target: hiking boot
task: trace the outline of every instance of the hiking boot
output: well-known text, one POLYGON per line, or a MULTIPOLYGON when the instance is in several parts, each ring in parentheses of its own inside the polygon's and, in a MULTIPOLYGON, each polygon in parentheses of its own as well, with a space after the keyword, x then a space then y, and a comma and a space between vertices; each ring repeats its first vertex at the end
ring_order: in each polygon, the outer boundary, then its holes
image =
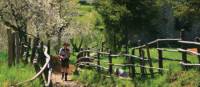
POLYGON ((62 72, 62 75, 61 80, 65 79, 64 78, 64 72, 62 72))
POLYGON ((65 73, 65 81, 67 81, 67 75, 69 74, 65 73))

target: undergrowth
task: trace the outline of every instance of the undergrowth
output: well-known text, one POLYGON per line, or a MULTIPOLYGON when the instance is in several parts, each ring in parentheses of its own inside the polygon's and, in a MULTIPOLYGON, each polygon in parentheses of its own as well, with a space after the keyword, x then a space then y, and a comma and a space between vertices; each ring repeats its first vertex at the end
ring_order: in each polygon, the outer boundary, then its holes
POLYGON ((94 70, 90 70, 84 69, 79 74, 79 75, 74 76, 73 80, 74 79, 77 80, 86 85, 86 87, 176 87, 199 87, 200 85, 200 78, 197 78, 200 76, 199 72, 195 70, 185 71, 174 72, 168 73, 170 72, 163 74, 165 75, 159 75, 154 78, 148 78, 148 77, 144 80, 140 79, 140 78, 139 74, 134 80, 129 79, 121 78, 114 76, 109 77, 99 73, 94 70))
MULTIPOLYGON (((26 65, 19 63, 21 64, 16 64, 15 66, 9 67, 8 68, 7 61, 7 54, 5 52, 1 52, 0 55, 0 87, 10 87, 11 85, 15 85, 16 83, 24 81, 28 79, 29 79, 36 74, 32 65, 26 65)), ((43 86, 41 85, 39 80, 35 80, 35 81, 25 84, 22 85, 22 87, 39 87, 43 86)))

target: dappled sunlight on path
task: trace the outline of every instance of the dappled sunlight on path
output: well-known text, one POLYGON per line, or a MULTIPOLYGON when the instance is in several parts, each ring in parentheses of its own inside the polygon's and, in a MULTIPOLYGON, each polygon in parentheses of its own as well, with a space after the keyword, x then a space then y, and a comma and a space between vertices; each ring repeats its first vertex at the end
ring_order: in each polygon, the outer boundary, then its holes
POLYGON ((68 81, 61 80, 61 72, 54 72, 52 75, 52 77, 53 87, 83 87, 79 82, 75 81, 72 79, 74 70, 75 70, 75 66, 73 65, 69 65, 69 69, 67 70, 69 74, 68 77, 68 81))

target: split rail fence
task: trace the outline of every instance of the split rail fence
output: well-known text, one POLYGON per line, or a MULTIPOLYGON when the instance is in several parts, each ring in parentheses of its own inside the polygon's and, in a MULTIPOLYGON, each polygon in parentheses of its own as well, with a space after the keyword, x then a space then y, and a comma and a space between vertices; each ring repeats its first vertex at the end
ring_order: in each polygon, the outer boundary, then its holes
POLYGON ((39 35, 35 36, 31 34, 25 33, 26 37, 27 36, 28 40, 25 40, 25 42, 20 41, 19 31, 13 31, 10 29, 7 30, 8 38, 8 66, 11 67, 15 65, 20 63, 21 61, 25 64, 29 64, 27 63, 33 64, 34 68, 35 68, 36 74, 31 78, 27 78, 27 80, 25 81, 19 82, 16 84, 11 85, 14 86, 21 86, 25 84, 26 83, 30 83, 37 79, 39 79, 44 86, 47 87, 52 87, 51 75, 52 73, 51 63, 50 56, 50 40, 48 40, 47 45, 48 46, 44 45, 44 42, 40 40, 39 35))
POLYGON ((149 75, 153 78, 155 77, 155 74, 160 74, 162 75, 164 71, 168 71, 170 70, 163 67, 164 60, 165 61, 174 61, 180 64, 183 68, 183 70, 187 70, 190 69, 190 66, 200 68, 200 43, 198 38, 196 42, 189 41, 185 41, 185 33, 183 29, 180 33, 180 38, 176 39, 158 39, 154 41, 147 43, 143 45, 140 45, 140 41, 138 41, 138 47, 131 48, 131 53, 128 53, 128 50, 126 50, 126 53, 113 54, 111 50, 105 52, 98 50, 92 50, 88 49, 80 51, 78 54, 77 59, 78 57, 77 66, 87 66, 95 68, 97 71, 98 72, 106 71, 107 72, 111 75, 114 74, 114 66, 120 67, 124 67, 128 68, 128 76, 132 78, 133 79, 135 78, 137 74, 141 75, 141 78, 146 78, 148 74, 149 75), (174 49, 167 49, 159 47, 160 43, 162 43, 163 42, 172 42, 180 45, 180 48, 174 49), (154 67, 153 65, 151 53, 150 49, 153 48, 155 48, 155 44, 156 46, 158 56, 157 57, 157 61, 158 67, 154 67), (178 59, 172 58, 164 58, 164 52, 177 52, 181 53, 182 57, 178 59), (188 55, 192 55, 190 54, 196 55, 198 59, 198 64, 193 64, 188 61, 188 55), (113 59, 114 57, 118 57, 125 58, 126 62, 122 64, 117 64, 113 63, 113 59), (187 50, 190 48, 195 48, 199 51, 197 52, 189 50, 187 50), (103 60, 101 60, 103 54, 104 57, 106 54, 107 58, 107 61, 103 60), (96 53, 96 56, 90 56, 90 53, 96 53), (140 68, 140 72, 138 73, 136 69, 136 67, 138 67, 140 68), (103 66, 101 63, 107 64, 109 66, 107 67, 103 66), (139 56, 136 55, 136 50, 137 52, 138 50, 139 56), (149 73, 147 73, 147 68, 149 71, 149 73), (92 61, 96 60, 95 61, 97 62, 90 62, 92 61), (80 60, 86 60, 84 61, 78 61, 80 60))

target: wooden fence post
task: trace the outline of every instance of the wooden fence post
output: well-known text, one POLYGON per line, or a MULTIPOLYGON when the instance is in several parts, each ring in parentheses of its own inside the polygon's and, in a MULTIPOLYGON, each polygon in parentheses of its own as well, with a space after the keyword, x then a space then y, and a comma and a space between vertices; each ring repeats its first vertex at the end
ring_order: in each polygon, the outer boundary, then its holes
MULTIPOLYGON (((130 58, 132 57, 126 56, 125 57, 125 64, 131 64, 131 60, 130 62, 131 59, 130 58)), ((126 49, 125 54, 129 54, 129 50, 127 44, 126 45, 126 49)), ((126 66, 125 69, 127 69, 128 67, 129 73, 130 75, 131 71, 131 67, 130 66, 126 66)))
MULTIPOLYGON (((39 57, 38 55, 38 59, 39 63, 38 61, 39 65, 44 65, 46 63, 45 59, 46 61, 46 56, 44 54, 44 49, 43 51, 44 46, 44 42, 42 40, 40 43, 40 47, 38 51, 39 57)), ((44 73, 44 78, 47 82, 48 78, 48 68, 45 68, 43 75, 44 73)))
POLYGON ((23 59, 23 43, 20 38, 19 36, 20 42, 19 49, 20 55, 19 53, 20 57, 21 62, 23 59))
POLYGON ((40 64, 43 65, 44 65, 46 61, 44 60, 46 60, 46 56, 44 54, 43 48, 44 44, 42 40, 40 43, 40 47, 38 51, 39 53, 39 59, 38 59, 40 64))
MULTIPOLYGON (((131 61, 132 63, 131 59, 132 60, 130 56, 128 56, 128 59, 127 64, 132 64, 131 61)), ((129 70, 129 75, 131 78, 132 69, 131 71, 131 66, 127 66, 129 70)))
POLYGON ((97 55, 97 63, 98 67, 97 65, 97 71, 100 72, 100 52, 99 54, 100 50, 98 50, 97 55))
POLYGON ((20 54, 23 61, 24 61, 23 58, 24 60, 24 55, 25 49, 24 44, 25 46, 25 42, 24 41, 23 43, 21 38, 21 41, 20 45, 21 43, 20 48, 20 54))
MULTIPOLYGON (((51 47, 51 40, 48 40, 47 43, 47 48, 48 48, 47 52, 51 58, 51 52, 50 54, 51 50, 50 52, 51 48, 50 45, 51 47)), ((50 57, 49 68, 47 68, 47 81, 48 79, 48 75, 49 75, 48 71, 52 69, 52 61, 50 57)), ((49 86, 49 87, 53 87, 53 84, 51 79, 49 86)))
MULTIPOLYGON (((130 57, 129 56, 125 56, 125 64, 130 64, 130 57)), ((125 50, 125 54, 129 54, 128 44, 126 44, 125 50)), ((125 69, 127 69, 128 67, 129 73, 130 75, 131 71, 131 67, 130 66, 126 66, 125 69)))
POLYGON ((18 31, 14 32, 17 34, 15 34, 16 46, 16 50, 15 48, 16 52, 16 63, 19 64, 20 58, 20 45, 19 32, 18 31))
POLYGON ((156 43, 156 48, 159 48, 160 46, 158 40, 156 43))
POLYGON ((163 74, 163 70, 160 69, 163 69, 163 57, 162 50, 158 49, 158 60, 159 70, 158 70, 161 75, 163 74))
MULTIPOLYGON (((132 79, 136 78, 135 77, 135 70, 136 72, 135 67, 135 58, 133 57, 131 57, 131 62, 133 65, 131 67, 132 75, 132 79)), ((135 55, 135 49, 132 50, 132 55, 135 55)))
MULTIPOLYGON (((145 77, 145 71, 144 64, 145 66, 144 61, 144 53, 143 48, 140 47, 139 49, 140 63, 141 76, 143 80, 145 77)), ((141 45, 141 41, 139 39, 138 43, 139 47, 141 45)))
MULTIPOLYGON (((84 56, 87 56, 87 52, 84 52, 84 56)), ((83 51, 87 50, 87 48, 84 48, 83 51)))
POLYGON ((12 35, 12 31, 9 29, 7 29, 8 41, 8 66, 11 67, 12 65, 12 63, 13 59, 12 61, 13 57, 12 59, 13 55, 13 48, 12 50, 13 45, 12 47, 13 44, 12 41, 13 43, 12 38, 13 40, 12 35))
MULTIPOLYGON (((188 62, 187 57, 187 53, 186 52, 182 52, 182 61, 183 63, 187 63, 188 62)), ((180 36, 181 40, 185 40, 185 30, 183 28, 180 33, 180 36)), ((186 50, 187 49, 186 46, 185 47, 183 43, 181 46, 182 49, 186 50)), ((184 70, 187 70, 187 66, 182 65, 184 70)))
POLYGON ((112 73, 112 69, 113 71, 112 64, 112 55, 111 57, 112 53, 110 49, 109 54, 109 70, 110 76, 112 73))
POLYGON ((31 48, 31 38, 29 38, 27 43, 26 44, 27 46, 25 52, 26 50, 25 61, 26 65, 29 61, 28 62, 29 55, 30 57, 29 51, 31 48))
POLYGON ((144 80, 145 77, 145 70, 146 72, 145 67, 145 54, 143 48, 141 48, 141 59, 142 57, 141 64, 141 74, 142 72, 141 76, 144 80))
POLYGON ((49 39, 47 43, 48 51, 47 53, 50 55, 50 49, 51 41, 49 39))
POLYGON ((104 42, 102 42, 101 45, 102 45, 101 48, 101 52, 105 51, 104 50, 104 42))
POLYGON ((87 56, 90 56, 90 50, 89 52, 90 48, 87 48, 88 52, 87 51, 87 56))
MULTIPOLYGON (((128 47, 126 43, 125 53, 128 54, 129 52, 128 51, 128 47)), ((125 60, 126 58, 126 62, 127 64, 129 60, 127 59, 130 57, 126 56, 125 60)))
POLYGON ((15 33, 13 32, 9 29, 7 30, 8 36, 8 66, 11 67, 13 65, 15 65, 15 33))
MULTIPOLYGON (((200 64, 200 55, 197 55, 199 64, 200 64)), ((198 36, 196 39, 197 42, 200 42, 200 38, 198 36)), ((198 47, 197 50, 198 53, 200 53, 200 47, 198 47)), ((198 68, 199 70, 200 72, 200 67, 198 68)))
POLYGON ((11 36, 12 36, 12 65, 15 65, 16 58, 15 60, 16 55, 15 48, 16 50, 15 37, 16 33, 14 31, 11 36))
POLYGON ((31 48, 32 38, 28 38, 28 46, 30 50, 31 48))
MULTIPOLYGON (((153 67, 152 61, 150 53, 149 45, 147 44, 146 46, 147 56, 150 68, 151 67, 153 67)), ((151 74, 151 77, 154 78, 154 73, 152 68, 149 69, 149 70, 151 74)))
POLYGON ((31 60, 30 60, 32 63, 35 56, 37 48, 39 42, 39 38, 37 37, 38 38, 34 38, 33 42, 32 47, 31 60))
MULTIPOLYGON (((33 63, 36 73, 38 73, 40 71, 40 67, 38 63, 38 59, 37 61, 38 58, 34 58, 33 63)), ((41 82, 41 84, 44 84, 45 80, 44 82, 44 79, 42 79, 42 75, 40 75, 39 78, 41 82)), ((37 55, 36 57, 38 57, 37 55)))

